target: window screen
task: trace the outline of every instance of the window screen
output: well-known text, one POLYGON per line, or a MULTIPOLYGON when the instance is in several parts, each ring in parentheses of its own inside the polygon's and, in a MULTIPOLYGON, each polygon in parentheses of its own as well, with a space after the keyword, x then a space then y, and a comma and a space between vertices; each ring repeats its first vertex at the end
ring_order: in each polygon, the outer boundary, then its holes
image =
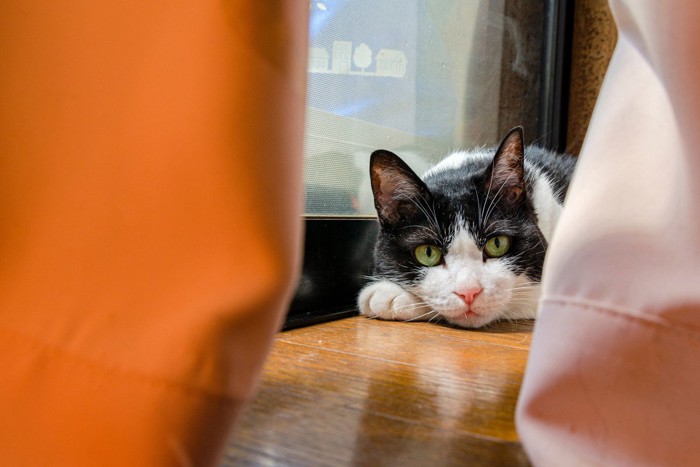
POLYGON ((368 174, 368 159, 373 150, 383 148, 397 152, 419 174, 454 149, 476 145, 495 144, 510 127, 523 124, 530 138, 537 136, 543 51, 543 8, 541 2, 478 0, 320 0, 310 2, 307 122, 305 148, 306 211, 309 216, 373 216, 374 212, 368 174))

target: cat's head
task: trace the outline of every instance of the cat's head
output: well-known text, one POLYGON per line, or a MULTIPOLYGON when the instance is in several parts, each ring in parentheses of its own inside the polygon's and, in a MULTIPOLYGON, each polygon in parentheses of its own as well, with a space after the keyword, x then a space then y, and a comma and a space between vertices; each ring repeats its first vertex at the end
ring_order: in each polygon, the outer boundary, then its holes
POLYGON ((464 163, 429 172, 423 182, 396 154, 383 150, 376 151, 371 155, 370 174, 375 204, 381 228, 375 251, 375 273, 398 284, 415 295, 434 312, 451 323, 465 327, 480 327, 494 320, 533 317, 539 292, 539 285, 547 243, 538 226, 530 194, 533 188, 525 177, 523 132, 521 128, 514 128, 503 140, 499 147, 490 154, 475 153, 464 163))

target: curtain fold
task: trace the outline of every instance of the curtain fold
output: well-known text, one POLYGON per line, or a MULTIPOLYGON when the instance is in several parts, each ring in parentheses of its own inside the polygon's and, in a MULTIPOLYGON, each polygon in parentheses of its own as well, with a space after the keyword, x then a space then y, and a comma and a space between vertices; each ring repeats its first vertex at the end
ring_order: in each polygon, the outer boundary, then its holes
POLYGON ((245 1, 101 2, 68 1, 51 3, 8 0, 0 17, 0 366, 0 458, 5 465, 206 465, 215 463, 243 402, 251 396, 262 362, 290 300, 300 260, 302 192, 301 158, 304 110, 308 3, 294 1, 252 2, 245 1))
POLYGON ((696 153, 700 139, 700 64, 699 5, 691 1, 670 2, 610 0, 619 31, 619 39, 586 138, 561 222, 550 246, 543 283, 543 298, 517 412, 517 426, 524 445, 535 465, 675 465, 697 465, 700 454, 696 430, 696 414, 700 413, 700 373, 695 368, 700 349, 700 224, 697 203, 700 193, 700 163, 696 153))

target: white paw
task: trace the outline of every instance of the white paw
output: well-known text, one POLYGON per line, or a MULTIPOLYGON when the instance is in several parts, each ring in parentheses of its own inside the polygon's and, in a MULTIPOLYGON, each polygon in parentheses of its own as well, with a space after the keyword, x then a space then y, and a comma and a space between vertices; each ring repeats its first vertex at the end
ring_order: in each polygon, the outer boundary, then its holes
POLYGON ((388 320, 406 320, 419 319, 426 315, 429 311, 428 307, 422 304, 418 297, 407 291, 395 283, 388 281, 379 281, 368 284, 360 293, 358 299, 358 304, 361 314, 373 318, 378 318, 388 320))

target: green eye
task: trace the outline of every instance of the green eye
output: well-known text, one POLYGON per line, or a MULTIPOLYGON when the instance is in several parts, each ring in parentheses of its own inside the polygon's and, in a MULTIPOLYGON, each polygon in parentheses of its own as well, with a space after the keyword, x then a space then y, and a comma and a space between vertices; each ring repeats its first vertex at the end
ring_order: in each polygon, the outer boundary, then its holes
POLYGON ((496 258, 501 257, 507 253, 509 249, 511 244, 511 238, 505 235, 500 235, 495 237, 490 238, 486 243, 484 247, 484 251, 488 257, 492 258, 496 258))
POLYGON ((442 253, 440 249, 433 245, 422 245, 417 247, 414 251, 414 255, 417 261, 422 265, 428 267, 432 267, 438 265, 440 262, 442 257, 442 253))

